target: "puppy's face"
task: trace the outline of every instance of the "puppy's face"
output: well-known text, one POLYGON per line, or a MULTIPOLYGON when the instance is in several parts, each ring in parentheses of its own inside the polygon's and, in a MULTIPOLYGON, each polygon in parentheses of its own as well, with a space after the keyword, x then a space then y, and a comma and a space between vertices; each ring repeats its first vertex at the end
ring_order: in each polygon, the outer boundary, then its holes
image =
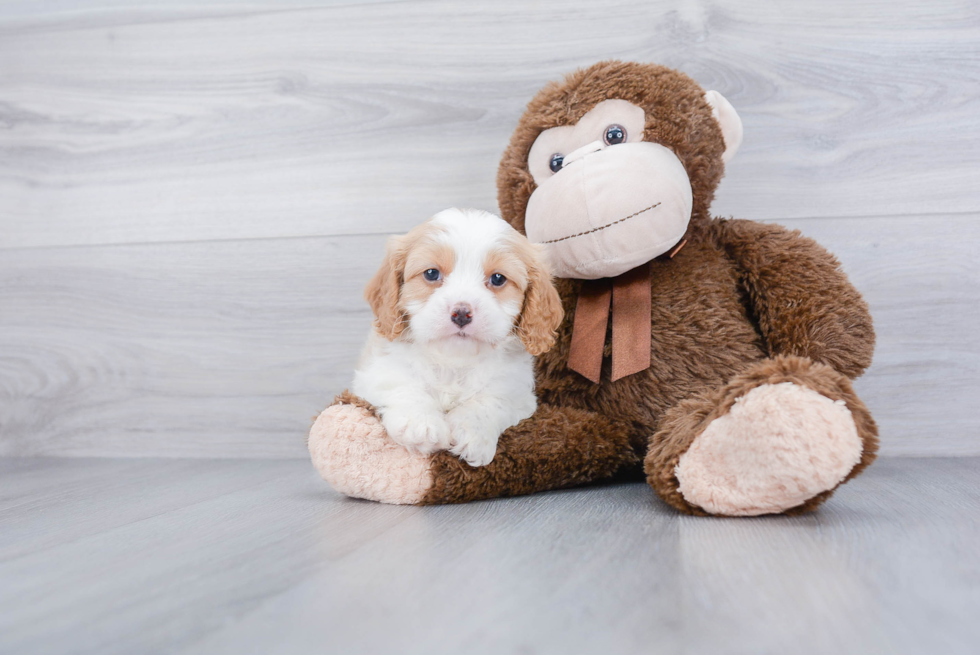
POLYGON ((399 338, 407 327, 414 342, 479 343, 497 344, 515 332, 531 354, 540 354, 550 348, 562 316, 561 304, 539 251, 500 218, 482 211, 450 209, 442 212, 405 235, 390 239, 382 267, 368 285, 365 295, 376 315, 375 328, 389 339, 399 338))

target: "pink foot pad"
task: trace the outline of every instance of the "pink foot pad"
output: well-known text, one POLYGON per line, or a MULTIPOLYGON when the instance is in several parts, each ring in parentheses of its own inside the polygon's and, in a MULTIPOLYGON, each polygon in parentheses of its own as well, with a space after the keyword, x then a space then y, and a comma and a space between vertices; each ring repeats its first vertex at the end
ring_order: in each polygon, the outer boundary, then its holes
POLYGON ((843 401, 834 401, 810 389, 788 382, 758 386, 737 400, 729 413, 712 421, 680 460, 675 470, 680 492, 687 501, 713 514, 736 516, 749 516, 782 512, 838 485, 861 459, 862 443, 852 416, 843 401))
POLYGON ((337 491, 348 496, 392 504, 419 504, 433 484, 430 457, 412 452, 390 440, 378 418, 369 410, 353 404, 337 404, 329 407, 320 414, 310 431, 308 445, 312 461, 323 478, 337 491))

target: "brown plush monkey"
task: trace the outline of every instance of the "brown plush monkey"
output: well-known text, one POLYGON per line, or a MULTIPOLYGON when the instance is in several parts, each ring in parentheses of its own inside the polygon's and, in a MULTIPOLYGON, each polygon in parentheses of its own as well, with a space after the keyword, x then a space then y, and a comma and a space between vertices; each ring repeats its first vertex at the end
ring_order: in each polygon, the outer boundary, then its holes
POLYGON ((877 447, 877 426, 849 383, 870 365, 875 335, 866 305, 827 251, 795 231, 750 221, 712 219, 708 209, 727 162, 741 143, 742 127, 735 110, 718 92, 705 92, 687 76, 658 65, 602 61, 545 87, 529 104, 502 159, 498 175, 498 200, 503 217, 549 251, 566 314, 554 349, 536 358, 538 412, 502 435, 494 461, 486 467, 472 468, 445 452, 426 457, 408 452, 388 440, 369 404, 344 393, 318 419, 310 434, 310 454, 325 480, 348 495, 395 503, 450 503, 554 489, 643 472, 660 498, 686 513, 738 516, 812 510, 873 461, 877 447))

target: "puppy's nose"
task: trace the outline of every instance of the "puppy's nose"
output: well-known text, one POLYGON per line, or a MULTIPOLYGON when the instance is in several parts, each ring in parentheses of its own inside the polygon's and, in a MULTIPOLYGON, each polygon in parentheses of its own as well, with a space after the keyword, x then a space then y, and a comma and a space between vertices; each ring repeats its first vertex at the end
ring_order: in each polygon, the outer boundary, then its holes
POLYGON ((472 308, 467 304, 459 304, 453 308, 451 316, 452 322, 461 328, 472 322, 472 308))

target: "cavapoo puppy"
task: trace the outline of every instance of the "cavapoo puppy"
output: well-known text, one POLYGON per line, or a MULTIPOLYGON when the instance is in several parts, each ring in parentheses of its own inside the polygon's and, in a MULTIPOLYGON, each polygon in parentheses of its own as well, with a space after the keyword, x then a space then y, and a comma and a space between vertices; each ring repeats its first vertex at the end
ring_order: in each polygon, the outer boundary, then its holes
POLYGON ((493 459, 501 432, 533 414, 536 408, 532 357, 550 349, 563 315, 562 306, 539 248, 496 215, 473 209, 446 209, 405 235, 389 238, 382 266, 364 292, 376 318, 353 381, 352 391, 376 406, 390 438, 406 447, 424 453, 448 449, 474 467, 486 465, 493 459))

